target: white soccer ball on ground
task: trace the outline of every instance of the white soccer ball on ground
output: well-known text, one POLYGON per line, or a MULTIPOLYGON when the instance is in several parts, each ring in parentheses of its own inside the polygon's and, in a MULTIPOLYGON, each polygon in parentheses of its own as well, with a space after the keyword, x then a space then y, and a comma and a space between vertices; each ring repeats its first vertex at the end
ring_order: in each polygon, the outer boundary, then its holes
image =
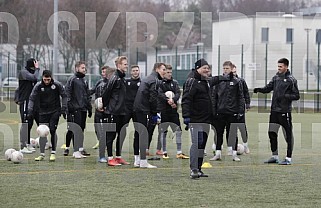
POLYGON ((16 164, 21 163, 23 159, 23 155, 20 151, 16 151, 12 153, 11 161, 16 164))
POLYGON ((94 101, 95 105, 95 107, 98 111, 102 111, 103 109, 103 104, 102 97, 97 97, 99 98, 95 99, 95 103, 94 101))
POLYGON ((36 148, 38 144, 37 140, 33 138, 30 138, 30 145, 34 148, 36 148))
POLYGON ((41 137, 47 137, 50 131, 48 126, 46 125, 42 125, 44 124, 40 125, 37 127, 37 134, 41 137))
POLYGON ((173 99, 175 95, 172 91, 167 91, 166 90, 165 95, 168 99, 173 99))
POLYGON ((5 158, 7 161, 11 161, 12 155, 12 153, 16 151, 15 149, 11 148, 9 150, 8 148, 5 152, 5 158))
POLYGON ((240 155, 244 154, 244 146, 242 144, 238 144, 237 147, 237 154, 240 155))

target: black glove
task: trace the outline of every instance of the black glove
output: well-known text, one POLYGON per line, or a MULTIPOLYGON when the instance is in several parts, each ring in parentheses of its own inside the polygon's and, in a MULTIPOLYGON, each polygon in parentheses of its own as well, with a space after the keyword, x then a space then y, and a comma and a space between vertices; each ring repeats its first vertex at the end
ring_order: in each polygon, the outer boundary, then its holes
POLYGON ((233 80, 234 76, 234 74, 235 73, 231 72, 229 74, 229 79, 232 80, 233 80))
POLYGON ((32 120, 33 118, 33 113, 31 112, 32 113, 27 113, 26 118, 28 120, 32 120))
POLYGON ((92 116, 92 111, 90 110, 88 110, 88 117, 91 118, 92 116))
POLYGON ((256 93, 260 92, 261 90, 261 88, 254 88, 253 92, 256 93))
POLYGON ((156 114, 157 115, 151 115, 150 120, 150 121, 152 125, 156 125, 160 119, 160 116, 156 114))
POLYGON ((190 118, 184 118, 184 123, 185 125, 189 125, 190 121, 190 118))
POLYGON ((66 121, 67 115, 67 109, 66 108, 62 108, 61 110, 61 114, 66 121))
POLYGON ((243 118, 244 114, 240 113, 236 114, 236 116, 237 120, 241 120, 243 118))
POLYGON ((245 106, 248 111, 250 108, 250 104, 246 104, 246 106, 245 106))
POLYGON ((65 111, 62 111, 61 114, 65 120, 67 119, 67 115, 65 111))
POLYGON ((186 125, 185 128, 186 132, 189 128, 190 118, 184 118, 184 124, 186 125))
POLYGON ((67 110, 65 110, 69 112, 67 113, 74 114, 75 113, 77 109, 75 108, 73 104, 69 101, 67 103, 67 110))

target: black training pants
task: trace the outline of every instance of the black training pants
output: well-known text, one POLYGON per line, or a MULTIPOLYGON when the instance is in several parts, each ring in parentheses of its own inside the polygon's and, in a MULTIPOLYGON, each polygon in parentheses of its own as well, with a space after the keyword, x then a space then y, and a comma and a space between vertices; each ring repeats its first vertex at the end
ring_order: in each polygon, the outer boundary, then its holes
POLYGON ((278 140, 277 142, 278 135, 278 131, 281 125, 283 128, 283 132, 285 139, 287 143, 287 157, 291 158, 292 154, 294 141, 292 129, 292 118, 291 113, 282 113, 271 111, 270 117, 268 134, 270 139, 271 149, 273 155, 278 155, 278 140))

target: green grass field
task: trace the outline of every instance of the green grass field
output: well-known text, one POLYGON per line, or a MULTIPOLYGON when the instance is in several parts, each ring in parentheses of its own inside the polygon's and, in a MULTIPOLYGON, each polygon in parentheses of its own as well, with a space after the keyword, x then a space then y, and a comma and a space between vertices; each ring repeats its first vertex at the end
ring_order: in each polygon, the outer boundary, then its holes
MULTIPOLYGON (((110 167, 97 162, 98 151, 91 148, 97 141, 93 129, 93 120, 89 118, 85 138, 85 148, 93 155, 85 159, 76 160, 71 157, 62 157, 63 150, 59 148, 64 142, 64 134, 66 130, 66 123, 62 118, 58 133, 58 149, 56 162, 49 163, 49 150, 45 161, 35 162, 34 158, 39 155, 39 149, 33 154, 25 156, 22 164, 14 164, 4 159, 4 151, 9 148, 18 148, 18 126, 19 118, 18 113, 13 113, 16 106, 0 103, 0 127, 2 134, 0 134, 0 207, 76 207, 186 207, 312 207, 318 207, 321 202, 319 190, 321 189, 321 166, 319 150, 321 146, 320 134, 321 130, 320 115, 311 113, 299 114, 293 114, 295 145, 293 159, 294 164, 290 166, 264 165, 263 161, 270 157, 269 146, 267 132, 268 113, 258 113, 258 110, 253 108, 247 115, 247 124, 249 132, 249 140, 250 154, 241 156, 242 162, 233 162, 231 156, 226 156, 226 147, 223 151, 223 160, 219 162, 210 162, 213 167, 204 170, 210 177, 197 180, 189 180, 189 161, 175 159, 175 144, 168 139, 168 146, 171 159, 150 162, 158 167, 158 169, 136 169, 132 166, 110 167)), ((133 164, 132 136, 133 132, 132 124, 130 125, 130 133, 125 142, 123 156, 133 164)), ((188 153, 190 138, 188 132, 183 131, 183 152, 188 153)), ((207 147, 208 156, 204 159, 207 163, 212 156, 213 132, 211 132, 207 147)), ((279 142, 279 150, 282 160, 285 155, 286 148, 284 139, 281 135, 279 142)), ((155 131, 152 152, 155 152, 157 131, 155 131)), ((35 128, 32 132, 32 136, 36 137, 35 128)))

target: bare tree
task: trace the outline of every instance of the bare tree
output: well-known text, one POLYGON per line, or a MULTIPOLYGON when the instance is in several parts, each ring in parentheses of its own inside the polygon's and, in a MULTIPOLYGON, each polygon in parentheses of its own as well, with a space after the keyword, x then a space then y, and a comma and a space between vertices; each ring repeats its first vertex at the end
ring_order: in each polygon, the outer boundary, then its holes
MULTIPOLYGON (((13 0, 11 1, 3 1, 2 3, 1 10, 10 13, 15 16, 18 21, 19 25, 19 40, 18 44, 16 48, 17 54, 14 56, 17 57, 18 69, 24 66, 24 63, 26 59, 32 56, 38 59, 41 57, 36 55, 40 55, 42 53, 39 50, 44 47, 29 47, 42 44, 48 45, 49 41, 46 28, 47 26, 47 21, 53 10, 50 7, 49 0, 40 1, 34 0, 13 0), (24 49, 22 45, 30 45, 24 49)), ((4 41, 9 40, 7 36, 7 31, 4 31, 3 36, 4 41)))

